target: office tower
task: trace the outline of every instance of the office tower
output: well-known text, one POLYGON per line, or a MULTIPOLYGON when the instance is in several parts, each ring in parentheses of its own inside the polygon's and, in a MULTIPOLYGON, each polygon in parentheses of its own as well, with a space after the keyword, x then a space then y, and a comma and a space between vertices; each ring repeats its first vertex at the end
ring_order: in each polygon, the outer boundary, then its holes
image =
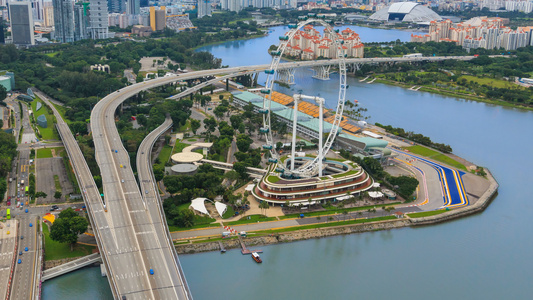
POLYGON ((100 0, 90 0, 89 3, 90 10, 89 13, 89 34, 92 39, 105 39, 109 37, 108 30, 109 24, 108 15, 108 11, 107 2, 100 0))
POLYGON ((13 44, 18 45, 35 45, 34 35, 34 31, 33 16, 31 7, 31 3, 27 2, 13 2, 9 4, 11 28, 13 44))
POLYGON ((74 6, 74 40, 77 41, 89 38, 89 34, 88 30, 89 24, 88 7, 89 3, 77 2, 74 6))
POLYGON ((120 13, 124 13, 126 10, 126 0, 108 0, 108 10, 109 12, 120 13))
POLYGON ((0 44, 4 44, 5 43, 4 28, 3 18, 0 15, 0 44))
POLYGON ((198 18, 202 18, 204 16, 210 16, 212 15, 211 8, 211 4, 210 0, 198 0, 198 18))
POLYGON ((74 4, 73 0, 53 0, 54 14, 54 22, 55 30, 53 35, 54 39, 64 43, 74 42, 74 4))
POLYGON ((32 10, 34 19, 37 20, 43 20, 43 9, 44 5, 43 0, 32 0, 31 2, 32 6, 32 10))
POLYGON ((140 0, 140 7, 148 7, 149 5, 149 1, 147 0, 140 0))
POLYGON ((127 0, 126 5, 126 14, 131 15, 138 15, 140 12, 140 0, 127 0))

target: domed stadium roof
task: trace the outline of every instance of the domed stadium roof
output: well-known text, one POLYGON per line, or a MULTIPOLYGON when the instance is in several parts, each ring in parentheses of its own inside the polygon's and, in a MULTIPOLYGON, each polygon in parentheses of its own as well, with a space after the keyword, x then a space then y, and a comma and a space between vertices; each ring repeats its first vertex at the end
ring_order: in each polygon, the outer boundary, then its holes
POLYGON ((413 2, 396 2, 378 11, 369 17, 371 20, 384 21, 400 21, 418 23, 429 22, 435 20, 442 20, 442 18, 436 13, 430 9, 417 3, 413 2))

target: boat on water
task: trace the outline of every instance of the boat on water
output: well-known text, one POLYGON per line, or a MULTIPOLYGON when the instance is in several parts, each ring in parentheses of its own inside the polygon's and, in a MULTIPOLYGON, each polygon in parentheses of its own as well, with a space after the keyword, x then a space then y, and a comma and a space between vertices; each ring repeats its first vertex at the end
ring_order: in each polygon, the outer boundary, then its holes
POLYGON ((254 252, 252 252, 252 257, 254 261, 258 263, 262 263, 262 261, 258 253, 254 252))

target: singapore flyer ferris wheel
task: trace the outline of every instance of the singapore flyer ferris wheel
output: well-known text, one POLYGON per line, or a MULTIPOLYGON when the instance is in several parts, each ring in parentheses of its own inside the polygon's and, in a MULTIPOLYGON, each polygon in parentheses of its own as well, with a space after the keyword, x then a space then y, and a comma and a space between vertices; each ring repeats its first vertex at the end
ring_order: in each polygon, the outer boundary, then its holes
POLYGON ((265 135, 266 142, 263 146, 264 149, 270 150, 271 157, 268 161, 277 164, 276 169, 283 174, 282 176, 286 178, 306 178, 314 176, 322 176, 322 163, 326 155, 330 149, 339 130, 344 108, 347 84, 346 83, 346 77, 345 54, 343 50, 343 41, 329 24, 321 19, 310 18, 297 24, 289 24, 289 30, 285 35, 280 37, 280 43, 277 50, 271 52, 273 58, 269 69, 265 70, 267 77, 265 86, 261 91, 263 98, 263 108, 259 110, 263 115, 263 125, 259 131, 265 135), (336 55, 338 63, 339 83, 338 99, 331 129, 324 143, 323 140, 323 112, 325 99, 318 96, 309 96, 301 94, 297 94, 293 95, 294 103, 294 114, 292 124, 292 143, 290 166, 285 165, 280 159, 275 147, 275 142, 273 138, 271 128, 272 108, 272 97, 275 78, 275 74, 283 67, 280 61, 287 48, 299 30, 305 26, 312 23, 317 23, 325 27, 325 31, 331 33, 333 45, 336 50, 336 55), (295 168, 295 147, 298 122, 297 114, 298 108, 298 103, 303 100, 314 101, 319 107, 318 155, 313 159, 295 168))

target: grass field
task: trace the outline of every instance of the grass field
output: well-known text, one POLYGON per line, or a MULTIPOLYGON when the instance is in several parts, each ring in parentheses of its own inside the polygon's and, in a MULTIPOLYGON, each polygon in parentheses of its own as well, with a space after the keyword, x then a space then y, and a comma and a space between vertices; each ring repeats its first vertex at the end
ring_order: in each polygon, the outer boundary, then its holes
POLYGON ((50 57, 55 57, 58 53, 59 55, 59 51, 55 51, 57 52, 48 53, 44 54, 50 57))
POLYGON ((54 117, 51 111, 46 104, 37 97, 31 104, 32 109, 36 120, 41 115, 45 115, 47 122, 47 128, 44 128, 38 125, 37 126, 41 134, 43 140, 59 140, 59 137, 57 133, 54 129, 54 117), (36 110, 37 102, 42 102, 42 107, 37 112, 36 110))
POLYGON ((332 177, 337 178, 350 175, 356 174, 359 171, 357 170, 350 170, 346 172, 333 175, 332 176, 332 177))
POLYGON ((184 148, 190 146, 190 144, 188 144, 181 142, 176 142, 176 145, 175 143, 173 154, 176 153, 178 153, 182 152, 184 148))
POLYGON ((481 78, 473 76, 468 75, 464 75, 459 78, 459 81, 462 77, 468 81, 471 81, 476 82, 481 85, 485 85, 498 88, 504 88, 508 89, 515 88, 524 89, 524 88, 511 82, 505 80, 501 80, 490 78, 481 78))
POLYGON ((272 183, 275 183, 279 181, 281 179, 278 176, 270 175, 267 180, 272 183))
POLYGON ((158 159, 159 157, 159 162, 160 163, 156 164, 159 168, 163 169, 166 163, 169 159, 172 152, 172 147, 168 145, 165 145, 159 154, 158 159))
POLYGON ((62 189, 60 184, 59 177, 58 175, 54 175, 54 182, 56 191, 62 192, 62 189))
POLYGON ((422 146, 416 145, 414 146, 409 147, 405 148, 408 149, 411 153, 427 157, 433 159, 433 160, 441 162, 458 169, 465 170, 466 172, 466 167, 462 164, 455 160, 445 155, 431 149, 422 146))
POLYGON ((282 219, 299 218, 302 213, 307 217, 316 216, 322 216, 327 215, 340 214, 344 211, 352 212, 355 211, 365 211, 369 209, 377 208, 394 206, 401 203, 399 202, 396 202, 388 204, 378 204, 366 206, 359 207, 345 208, 340 208, 332 207, 331 209, 327 209, 323 211, 304 212, 304 211, 299 212, 285 215, 278 218, 282 219))
POLYGON ((250 215, 248 216, 244 216, 239 220, 238 221, 226 222, 222 223, 227 226, 239 225, 244 224, 262 222, 274 221, 278 219, 274 217, 267 217, 263 215, 250 215))
POLYGON ((43 148, 41 149, 37 149, 37 151, 36 155, 38 159, 41 158, 49 158, 53 157, 52 154, 52 149, 50 148, 43 148))
POLYGON ((440 210, 430 211, 425 212, 411 213, 406 215, 410 217, 411 218, 415 218, 426 217, 441 214, 447 211, 443 209, 440 210))
POLYGON ((70 251, 70 245, 66 243, 60 243, 52 240, 49 236, 49 228, 45 223, 41 223, 43 227, 43 231, 45 239, 45 261, 62 259, 65 258, 69 258, 85 256, 91 254, 96 247, 87 245, 75 244, 73 251, 70 251))

